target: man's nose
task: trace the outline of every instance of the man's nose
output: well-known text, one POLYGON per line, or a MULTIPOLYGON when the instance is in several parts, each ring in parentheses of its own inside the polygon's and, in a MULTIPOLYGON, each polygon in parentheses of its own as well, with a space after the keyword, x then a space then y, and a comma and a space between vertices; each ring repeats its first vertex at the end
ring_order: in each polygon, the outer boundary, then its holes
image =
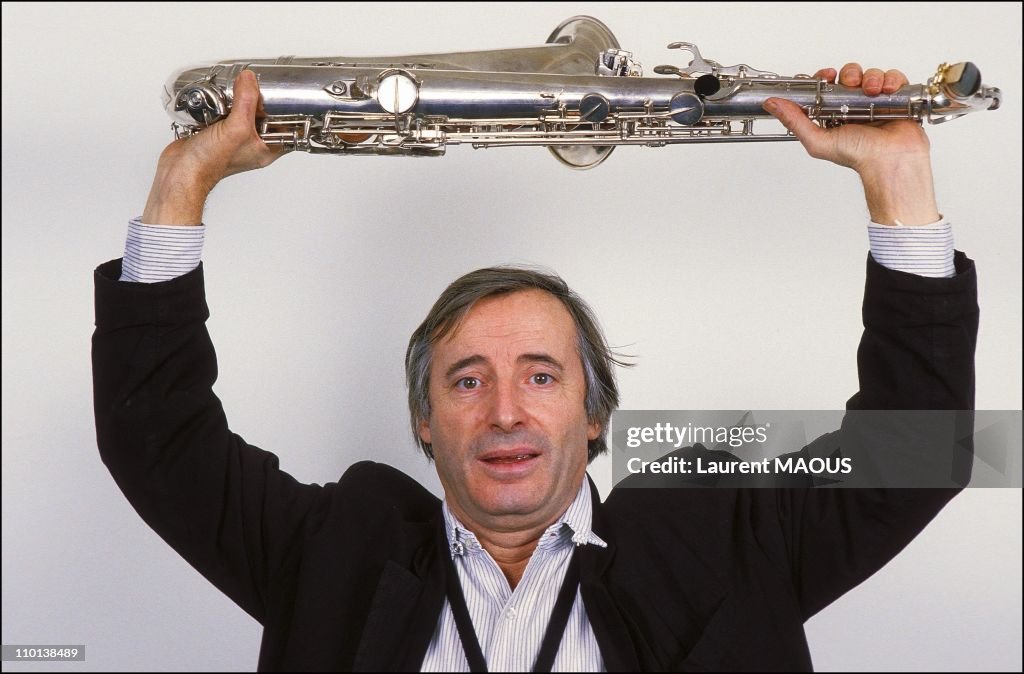
POLYGON ((525 410, 523 404, 523 391, 513 382, 503 382, 493 388, 490 400, 489 415, 489 421, 492 428, 505 432, 512 432, 518 429, 525 421, 525 410))

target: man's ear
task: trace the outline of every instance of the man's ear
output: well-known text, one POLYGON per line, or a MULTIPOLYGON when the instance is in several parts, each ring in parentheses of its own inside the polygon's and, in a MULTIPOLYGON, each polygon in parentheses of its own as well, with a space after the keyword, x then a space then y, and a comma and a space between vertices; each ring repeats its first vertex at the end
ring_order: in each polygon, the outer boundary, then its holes
POLYGON ((600 436, 602 429, 602 424, 599 422, 589 422, 588 425, 587 438, 592 441, 596 439, 600 436))
POLYGON ((418 427, 418 436, 422 442, 428 445, 432 444, 429 424, 429 420, 421 420, 418 427))

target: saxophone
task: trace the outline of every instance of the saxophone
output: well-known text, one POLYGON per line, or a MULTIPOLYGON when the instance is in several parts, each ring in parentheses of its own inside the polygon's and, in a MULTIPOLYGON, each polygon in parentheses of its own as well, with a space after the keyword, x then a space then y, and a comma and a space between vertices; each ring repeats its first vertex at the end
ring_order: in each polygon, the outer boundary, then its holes
POLYGON ((425 156, 443 156, 448 145, 468 144, 475 148, 545 145, 565 165, 578 169, 594 168, 618 145, 660 146, 684 143, 779 141, 795 140, 790 131, 762 128, 771 117, 761 106, 768 97, 786 98, 802 106, 809 117, 823 127, 901 119, 941 123, 974 111, 999 108, 1001 90, 983 85, 979 69, 971 62, 943 63, 926 83, 906 85, 894 93, 868 97, 862 91, 801 74, 788 77, 742 64, 728 67, 703 57, 695 44, 678 41, 667 46, 691 54, 685 69, 666 64, 653 68, 658 77, 644 77, 641 66, 599 19, 577 15, 556 26, 544 45, 529 48, 390 57, 239 59, 185 68, 174 73, 165 84, 164 100, 176 137, 186 137, 225 117, 231 108, 233 80, 243 68, 254 71, 261 86, 262 112, 256 126, 265 143, 313 153, 425 156))

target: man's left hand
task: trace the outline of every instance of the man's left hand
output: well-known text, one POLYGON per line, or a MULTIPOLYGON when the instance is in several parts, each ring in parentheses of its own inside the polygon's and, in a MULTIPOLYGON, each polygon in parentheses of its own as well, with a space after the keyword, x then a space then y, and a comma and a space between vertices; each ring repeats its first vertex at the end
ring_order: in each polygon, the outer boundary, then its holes
MULTIPOLYGON (((808 118, 802 108, 793 102, 779 98, 769 98, 764 107, 795 135, 811 156, 854 169, 861 176, 872 220, 879 223, 916 225, 932 223, 940 218, 935 202, 930 160, 929 141, 921 125, 915 120, 896 120, 868 124, 852 123, 829 129, 822 128, 808 118)), ((909 83, 907 77, 899 70, 862 69, 858 63, 848 63, 838 73, 839 84, 848 87, 861 87, 867 96, 892 93, 909 83)), ((834 68, 818 70, 815 77, 835 84, 837 73, 834 68)))

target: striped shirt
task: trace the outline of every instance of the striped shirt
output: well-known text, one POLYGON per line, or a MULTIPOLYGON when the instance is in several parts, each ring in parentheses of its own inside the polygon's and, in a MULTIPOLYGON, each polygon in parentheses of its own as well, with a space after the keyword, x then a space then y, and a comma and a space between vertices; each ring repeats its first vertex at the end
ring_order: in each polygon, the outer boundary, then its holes
MULTIPOLYGON (((499 567, 475 536, 456 519, 445 501, 443 512, 450 547, 471 619, 489 671, 532 671, 574 548, 583 545, 606 547, 606 543, 591 531, 592 507, 589 485, 585 479, 573 502, 563 516, 543 532, 520 581, 513 590, 499 567)), ((604 671, 604 662, 578 588, 576 597, 551 671, 604 671)), ((420 671, 470 672, 451 607, 446 600, 420 671)))
MULTIPOLYGON (((192 226, 168 226, 143 224, 140 217, 130 220, 120 280, 147 283, 170 280, 193 270, 199 265, 205 234, 206 225, 192 226)), ((925 226, 885 226, 871 222, 868 227, 869 241, 872 257, 881 265, 891 269, 931 277, 948 278, 954 276, 952 225, 943 218, 939 222, 925 226)))
POLYGON ((869 238, 872 257, 880 264, 888 268, 928 277, 941 278, 950 278, 955 276, 952 225, 943 218, 936 223, 925 226, 902 226, 897 222, 897 226, 885 226, 872 222, 869 226, 869 238))
POLYGON ((147 283, 167 281, 190 272, 199 265, 205 236, 205 226, 176 226, 143 224, 140 217, 130 220, 128 230, 120 280, 147 283))

